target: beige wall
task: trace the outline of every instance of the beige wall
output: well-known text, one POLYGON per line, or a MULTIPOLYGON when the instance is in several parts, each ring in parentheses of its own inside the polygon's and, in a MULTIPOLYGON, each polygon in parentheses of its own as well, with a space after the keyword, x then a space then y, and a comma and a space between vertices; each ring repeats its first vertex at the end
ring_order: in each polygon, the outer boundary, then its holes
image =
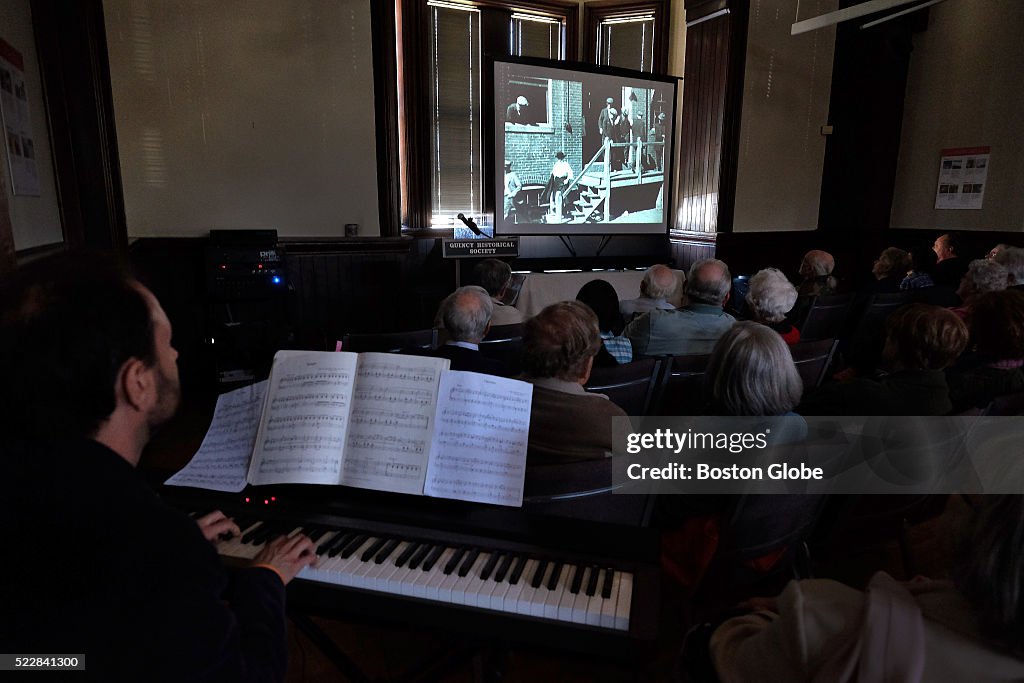
POLYGON ((800 18, 817 16, 837 9, 836 0, 756 0, 751 3, 742 108, 734 221, 733 230, 737 232, 764 232, 810 230, 817 229, 825 141, 819 130, 827 123, 836 28, 830 27, 795 36, 789 34, 799 4, 800 18))
POLYGON ((129 237, 204 235, 210 229, 276 229, 284 237, 343 235, 344 223, 359 223, 362 235, 379 234, 370 13, 369 0, 227 0, 192 2, 181 0, 104 0, 104 11, 129 237))
POLYGON ((1024 227, 1024 69, 1024 5, 1020 0, 963 0, 932 6, 927 31, 914 37, 902 129, 899 161, 890 226, 898 228, 1022 231, 1024 227), (941 149, 990 145, 991 154, 982 210, 934 210, 941 149))
MULTIPOLYGON (((24 60, 26 85, 32 122, 32 132, 41 192, 40 196, 9 195, 9 204, 15 248, 19 250, 63 242, 63 237, 52 162, 52 155, 43 100, 42 88, 28 0, 0 0, 0 15, 4 16, 0 28, 0 36, 21 53, 24 60)), ((10 168, 6 144, 0 144, 0 165, 4 174, 6 191, 11 192, 10 168)))

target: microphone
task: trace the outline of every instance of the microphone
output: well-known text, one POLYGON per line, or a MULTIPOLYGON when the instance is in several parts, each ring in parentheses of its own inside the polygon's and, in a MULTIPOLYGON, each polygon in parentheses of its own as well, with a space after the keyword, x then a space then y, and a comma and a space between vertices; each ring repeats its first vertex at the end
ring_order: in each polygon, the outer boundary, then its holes
POLYGON ((458 219, 476 235, 479 236, 483 235, 483 233, 472 218, 466 218, 462 212, 456 215, 458 219))

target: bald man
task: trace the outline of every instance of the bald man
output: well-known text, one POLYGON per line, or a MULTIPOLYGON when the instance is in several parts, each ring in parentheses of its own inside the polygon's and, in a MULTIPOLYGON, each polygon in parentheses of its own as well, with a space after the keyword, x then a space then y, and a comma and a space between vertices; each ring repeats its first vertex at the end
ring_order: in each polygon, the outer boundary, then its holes
POLYGON ((723 307, 728 300, 731 288, 731 275, 727 265, 720 260, 710 259, 695 263, 691 267, 686 287, 689 304, 677 310, 653 310, 634 319, 626 328, 624 334, 632 342, 635 355, 695 355, 710 354, 719 337, 736 322, 732 316, 724 312, 723 307))
POLYGON ((639 314, 655 310, 672 310, 676 308, 667 300, 675 293, 678 283, 674 271, 665 265, 654 265, 647 270, 640 285, 641 296, 635 299, 620 301, 620 312, 627 321, 639 314))

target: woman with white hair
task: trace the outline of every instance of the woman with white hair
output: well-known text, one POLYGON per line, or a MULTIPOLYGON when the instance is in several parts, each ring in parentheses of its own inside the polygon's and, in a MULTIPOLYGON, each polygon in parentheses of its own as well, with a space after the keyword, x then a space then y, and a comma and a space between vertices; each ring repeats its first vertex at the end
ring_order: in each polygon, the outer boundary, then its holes
POLYGON ((705 392, 709 402, 710 414, 733 416, 780 416, 790 414, 799 402, 803 391, 803 383, 789 350, 780 336, 766 326, 753 322, 736 322, 717 342, 709 360, 704 380, 705 392))
POLYGON ((768 268, 760 271, 750 278, 745 302, 750 306, 753 319, 777 332, 790 347, 800 341, 800 331, 785 317, 793 308, 797 299, 797 290, 780 270, 773 268, 768 268))
POLYGON ((962 305, 950 309, 962 319, 966 320, 969 315, 974 301, 983 294, 990 292, 1004 291, 1008 285, 1008 272, 1005 266, 993 260, 977 259, 970 262, 967 272, 962 279, 956 293, 961 299, 962 305))

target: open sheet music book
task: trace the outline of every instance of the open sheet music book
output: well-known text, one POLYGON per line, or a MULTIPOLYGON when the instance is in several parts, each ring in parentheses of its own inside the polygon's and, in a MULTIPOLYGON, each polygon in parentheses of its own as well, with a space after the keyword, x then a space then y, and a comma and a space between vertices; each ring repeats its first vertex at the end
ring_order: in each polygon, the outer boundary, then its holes
POLYGON ((532 386, 524 382, 470 372, 450 371, 448 359, 377 353, 279 351, 268 381, 221 395, 207 437, 189 465, 168 480, 167 484, 239 492, 249 483, 256 485, 289 483, 342 485, 512 506, 522 505, 532 386))

